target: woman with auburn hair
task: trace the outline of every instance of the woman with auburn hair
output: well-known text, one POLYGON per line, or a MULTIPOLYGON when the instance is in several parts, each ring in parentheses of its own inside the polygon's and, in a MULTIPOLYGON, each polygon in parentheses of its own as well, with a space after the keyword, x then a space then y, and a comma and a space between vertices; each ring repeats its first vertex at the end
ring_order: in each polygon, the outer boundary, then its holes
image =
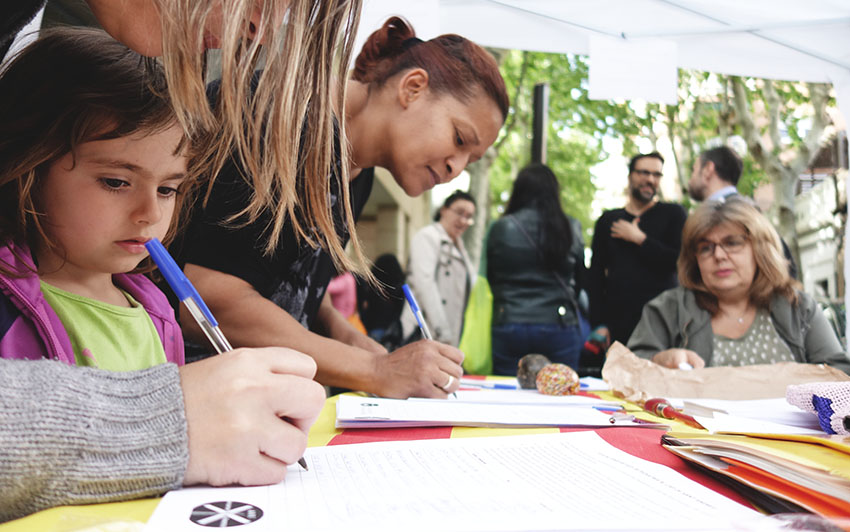
MULTIPOLYGON (((281 243, 270 256, 254 243, 263 240, 269 220, 280 215, 280 208, 247 225, 222 224, 243 212, 251 191, 236 160, 219 174, 205 208, 194 215, 182 252, 186 273, 207 302, 232 344, 244 346, 274 345, 290 347, 311 355, 318 364, 317 380, 325 385, 361 390, 388 397, 444 397, 457 387, 463 355, 457 348, 427 340, 410 344, 388 354, 383 347, 352 327, 332 306, 325 290, 337 270, 325 248, 302 237, 288 223, 281 243)), ((376 165, 387 169, 404 192, 413 197, 454 178, 471 162, 480 158, 496 138, 508 111, 508 97, 495 60, 482 48, 458 35, 443 35, 427 41, 418 40, 410 24, 394 16, 367 39, 348 82, 343 126, 350 146, 350 158, 339 152, 337 162, 349 171, 348 181, 342 171, 329 174, 303 172, 298 179, 299 184, 315 181, 329 187, 337 224, 332 236, 341 247, 353 236, 354 226, 344 220, 358 217, 370 194, 376 165)), ((204 339, 191 324, 186 324, 186 336, 204 339)), ((307 218, 309 213, 298 210, 294 216, 307 218)))
POLYGON ((683 230, 682 247, 678 262, 679 287, 666 291, 645 305, 641 320, 629 340, 628 347, 636 354, 669 368, 677 368, 684 362, 696 368, 707 366, 734 366, 792 361, 810 363, 824 363, 846 372, 850 371, 850 361, 816 302, 810 296, 799 290, 799 283, 789 276, 787 263, 782 253, 778 235, 766 218, 749 202, 743 199, 731 198, 723 202, 706 202, 689 216, 683 230))

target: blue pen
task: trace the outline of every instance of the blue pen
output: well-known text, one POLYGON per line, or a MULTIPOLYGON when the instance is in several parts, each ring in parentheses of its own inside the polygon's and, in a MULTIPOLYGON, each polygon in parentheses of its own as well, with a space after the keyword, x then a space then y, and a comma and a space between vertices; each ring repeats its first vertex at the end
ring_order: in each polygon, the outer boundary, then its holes
MULTIPOLYGON (((211 312, 197 291, 158 239, 151 239, 145 245, 151 257, 180 301, 185 305, 218 353, 234 350, 223 334, 211 312)), ((307 471, 308 467, 305 459, 301 457, 297 463, 307 471)))
POLYGON ((487 382, 477 383, 473 383, 465 381, 460 385, 464 386, 468 386, 480 388, 491 389, 517 390, 517 386, 512 384, 502 383, 493 383, 487 382))
POLYGON ((423 337, 426 339, 431 340, 432 336, 430 332, 415 298, 407 283, 402 286, 406 298, 416 319, 423 337))
POLYGON ((218 353, 234 350, 218 326, 217 322, 199 294, 158 239, 151 239, 145 245, 151 257, 178 298, 184 304, 218 353))
MULTIPOLYGON (((402 287, 406 298, 416 319, 423 337, 425 339, 432 340, 432 336, 424 319, 424 317, 408 284, 404 284, 402 287)), ((452 397, 457 398, 457 393, 452 392, 452 397)), ((450 376, 449 384, 454 379, 450 376)))

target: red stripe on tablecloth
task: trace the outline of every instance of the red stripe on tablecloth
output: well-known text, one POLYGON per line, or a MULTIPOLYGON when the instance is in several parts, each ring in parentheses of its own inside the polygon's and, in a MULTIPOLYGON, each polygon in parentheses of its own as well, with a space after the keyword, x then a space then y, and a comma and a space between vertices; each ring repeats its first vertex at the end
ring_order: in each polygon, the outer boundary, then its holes
POLYGON ((402 441, 432 439, 447 439, 451 437, 452 427, 417 427, 411 428, 345 429, 342 433, 333 437, 327 445, 334 445, 375 442, 378 441, 402 441))

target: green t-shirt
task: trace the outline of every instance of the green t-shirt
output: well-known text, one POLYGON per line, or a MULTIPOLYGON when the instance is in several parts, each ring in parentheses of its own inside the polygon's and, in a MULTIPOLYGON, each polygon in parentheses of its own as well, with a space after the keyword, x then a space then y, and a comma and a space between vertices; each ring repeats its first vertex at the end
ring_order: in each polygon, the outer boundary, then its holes
POLYGON ((80 366, 91 366, 114 371, 129 371, 147 368, 167 362, 162 342, 150 317, 144 307, 124 291, 131 307, 122 307, 95 300, 59 289, 42 281, 41 288, 45 298, 59 317, 67 332, 74 352, 76 364, 80 366))

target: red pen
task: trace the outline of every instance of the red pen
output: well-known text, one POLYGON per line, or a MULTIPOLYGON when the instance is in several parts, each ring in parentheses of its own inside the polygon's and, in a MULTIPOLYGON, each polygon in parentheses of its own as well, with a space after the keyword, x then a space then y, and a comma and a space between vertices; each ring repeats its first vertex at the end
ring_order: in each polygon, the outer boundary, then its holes
POLYGON ((692 416, 680 412, 671 405, 667 400, 659 398, 654 398, 646 400, 643 406, 646 411, 660 417, 668 419, 675 419, 683 422, 695 428, 704 429, 692 416))

